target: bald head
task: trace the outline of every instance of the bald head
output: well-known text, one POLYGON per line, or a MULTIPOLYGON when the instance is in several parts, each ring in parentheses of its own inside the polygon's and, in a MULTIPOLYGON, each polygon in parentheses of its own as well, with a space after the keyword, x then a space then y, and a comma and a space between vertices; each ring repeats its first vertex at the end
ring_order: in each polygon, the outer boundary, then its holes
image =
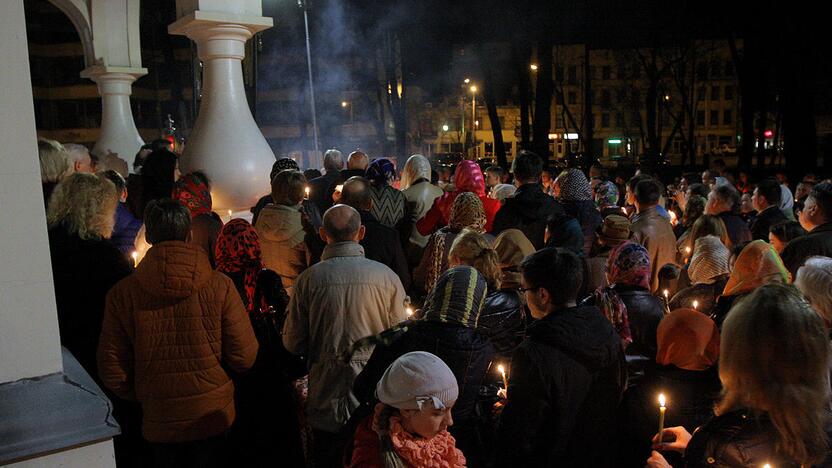
POLYGON ((340 202, 350 206, 358 210, 370 210, 372 207, 372 199, 369 181, 362 177, 355 176, 347 180, 342 189, 340 202))
POLYGON ((369 158, 364 152, 360 151, 354 151, 348 155, 348 169, 353 169, 366 170, 369 164, 369 158))
POLYGON ((357 242, 363 238, 364 228, 361 224, 360 214, 353 208, 342 204, 338 204, 328 209, 323 216, 323 225, 320 232, 321 236, 328 244, 351 241, 357 242))

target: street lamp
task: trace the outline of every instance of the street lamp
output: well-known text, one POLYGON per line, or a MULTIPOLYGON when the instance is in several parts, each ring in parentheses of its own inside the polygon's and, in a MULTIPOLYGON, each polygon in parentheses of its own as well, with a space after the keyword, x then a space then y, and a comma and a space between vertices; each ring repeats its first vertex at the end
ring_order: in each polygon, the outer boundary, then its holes
POLYGON ((351 106, 351 102, 347 101, 341 101, 341 107, 346 110, 349 106, 350 119, 350 123, 353 123, 354 120, 353 115, 353 107, 351 106))
POLYGON ((447 124, 443 124, 442 127, 442 131, 444 132, 448 132, 449 130, 449 125, 447 124))
POLYGON ((465 85, 466 84, 470 83, 470 79, 469 78, 465 78, 464 81, 465 85))
POLYGON ((347 101, 342 101, 341 103, 341 107, 344 108, 348 107, 348 105, 349 105, 347 101))
POLYGON ((536 64, 531 64, 530 66, 530 70, 533 71, 533 72, 538 70, 538 65, 536 64))

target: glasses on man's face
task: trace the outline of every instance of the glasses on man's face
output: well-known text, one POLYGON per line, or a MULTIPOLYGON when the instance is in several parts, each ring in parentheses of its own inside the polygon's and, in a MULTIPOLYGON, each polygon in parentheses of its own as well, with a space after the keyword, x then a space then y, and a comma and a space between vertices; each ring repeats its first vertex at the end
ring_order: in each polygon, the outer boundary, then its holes
POLYGON ((541 287, 534 287, 524 288, 520 287, 522 288, 518 288, 518 291, 522 293, 524 293, 528 291, 533 291, 538 289, 541 287))

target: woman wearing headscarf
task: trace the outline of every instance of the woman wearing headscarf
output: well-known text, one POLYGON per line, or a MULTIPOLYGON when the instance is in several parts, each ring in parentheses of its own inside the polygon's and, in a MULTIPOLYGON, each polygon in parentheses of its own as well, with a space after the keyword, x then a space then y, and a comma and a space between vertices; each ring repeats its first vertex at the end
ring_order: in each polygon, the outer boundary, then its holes
POLYGON ((566 213, 578 220, 584 236, 584 253, 588 255, 595 241, 596 230, 603 220, 593 200, 593 192, 589 182, 581 169, 571 168, 562 172, 557 178, 555 182, 558 187, 558 198, 566 213))
POLYGON ((405 222, 401 234, 406 239, 405 246, 405 253, 408 259, 408 263, 411 268, 417 265, 427 243, 428 239, 416 230, 416 222, 424 217, 436 199, 444 193, 442 189, 430 183, 431 175, 431 167, 427 158, 420 154, 414 154, 407 161, 402 172, 400 187, 405 198, 405 222))
POLYGON ((593 190, 594 194, 594 200, 598 210, 599 210, 603 219, 610 215, 626 216, 626 212, 618 205, 619 199, 619 194, 618 189, 614 182, 610 181, 604 181, 596 184, 593 190))
POLYGON ((656 331, 664 315, 664 307, 660 300, 650 293, 650 281, 651 269, 649 253, 644 247, 630 240, 622 243, 610 252, 607 264, 607 278, 610 286, 598 289, 588 300, 593 302, 610 321, 618 332, 624 345, 631 376, 641 371, 645 363, 655 359, 657 350, 656 331))
MULTIPOLYGON (((478 324, 478 330, 490 339, 497 353, 503 361, 510 360, 513 352, 525 336, 525 317, 522 296, 518 290, 520 284, 509 287, 502 284, 502 272, 496 246, 498 242, 506 257, 519 257, 524 250, 529 254, 534 252, 534 248, 522 232, 516 229, 511 229, 502 232, 495 243, 495 249, 490 245, 483 234, 470 230, 464 230, 454 241, 449 254, 449 262, 452 267, 463 265, 474 267, 486 280, 488 291, 478 324)), ((525 256, 516 262, 516 268, 525 256)))
POLYGON ((425 293, 430 292, 441 274, 449 268, 448 260, 450 249, 455 238, 463 229, 467 228, 481 233, 485 231, 486 218, 481 201, 474 193, 464 192, 455 198, 450 217, 449 225, 432 234, 428 241, 421 260, 413 273, 414 285, 418 288, 421 284, 425 293))
POLYGON ((198 245, 207 253, 212 267, 216 268, 215 248, 218 235, 223 226, 222 221, 218 215, 212 211, 212 200, 210 183, 206 175, 199 170, 182 176, 175 184, 171 197, 187 208, 191 214, 191 230, 192 234, 191 243, 198 245))
MULTIPOLYGON (((230 440, 236 457, 246 466, 260 466, 278 457, 290 464, 301 462, 303 458, 299 436, 299 426, 296 418, 297 408, 293 398, 293 392, 286 375, 286 362, 291 359, 281 344, 276 351, 273 343, 264 343, 262 334, 258 333, 259 348, 257 360, 253 368, 244 374, 234 375, 236 408, 237 412, 235 423, 230 432, 230 440)), ((253 323, 264 305, 258 293, 258 281, 263 270, 261 247, 258 234, 248 221, 237 218, 228 222, 222 229, 217 240, 215 253, 218 271, 232 279, 253 323)))
POLYGON ((623 466, 641 466, 650 455, 652 438, 656 433, 656 415, 657 395, 664 394, 669 400, 672 410, 666 413, 665 426, 682 426, 690 433, 713 417, 713 407, 719 396, 721 386, 716 366, 719 356, 720 337, 718 329, 710 318, 692 309, 677 309, 663 318, 659 325, 657 335, 658 350, 656 361, 646 367, 644 376, 640 382, 626 390, 622 406, 622 422, 626 439, 621 442, 623 466))
POLYGON ((457 446, 472 458, 484 451, 478 445, 474 426, 476 414, 475 410, 479 389, 485 378, 494 353, 490 340, 484 335, 477 331, 478 322, 488 288, 485 278, 474 268, 467 266, 460 266, 446 271, 440 278, 426 300, 417 320, 411 322, 395 336, 376 346, 366 366, 356 379, 353 389, 355 395, 364 406, 372 408, 376 386, 387 367, 400 356, 413 351, 426 351, 434 354, 447 364, 456 378, 459 389, 459 396, 452 411, 454 426, 449 430, 457 439, 457 446))
POLYGON ((716 302, 716 298, 721 294, 728 279, 730 252, 718 237, 710 235, 696 239, 696 244, 688 268, 687 273, 692 285, 675 294, 669 304, 669 310, 688 307, 692 308, 695 300, 699 312, 710 315, 716 302))
POLYGON ((711 317, 720 329, 733 304, 740 298, 752 292, 763 285, 771 283, 779 283, 788 284, 791 280, 791 275, 785 267, 780 257, 771 245, 761 240, 755 240, 747 244, 737 258, 732 269, 727 283, 712 312, 711 317))
POLYGON ((570 215, 559 213, 551 216, 547 222, 546 230, 544 236, 545 247, 559 247, 567 249, 571 251, 582 258, 585 256, 584 245, 584 235, 578 220, 570 215))
POLYGON ((630 223, 627 218, 619 214, 614 214, 606 217, 598 230, 595 244, 590 254, 590 257, 585 260, 585 278, 587 282, 585 290, 591 292, 609 285, 606 273, 606 267, 609 255, 613 248, 630 239, 630 223))
POLYGON ((371 183, 371 196, 373 203, 370 213, 381 223, 392 228, 399 228, 400 222, 405 218, 405 195, 391 186, 396 177, 396 170, 392 162, 384 158, 373 160, 366 170, 366 177, 371 183))
POLYGON ((485 180, 481 170, 475 161, 463 160, 457 167, 454 176, 454 182, 455 190, 444 194, 436 200, 431 208, 417 224, 418 231, 423 235, 429 235, 449 223, 451 210, 455 199, 462 193, 468 192, 473 193, 480 199, 484 209, 486 223, 484 228, 486 232, 491 232, 494 218, 501 206, 499 201, 486 196, 485 180))

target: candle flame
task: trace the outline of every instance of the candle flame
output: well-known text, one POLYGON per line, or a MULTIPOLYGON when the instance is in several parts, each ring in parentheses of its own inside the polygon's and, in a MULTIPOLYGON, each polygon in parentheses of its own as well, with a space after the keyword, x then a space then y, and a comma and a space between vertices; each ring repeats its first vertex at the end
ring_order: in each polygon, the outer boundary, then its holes
POLYGON ((699 304, 697 300, 694 300, 692 304, 694 309, 697 309, 699 304))
POLYGON ((763 468, 771 468, 771 465, 767 463, 763 465, 763 468))
POLYGON ((233 217, 232 216, 232 210, 229 209, 228 212, 229 218, 233 217))
POLYGON ((134 251, 131 255, 134 261, 138 259, 138 252, 134 251))
POLYGON ((505 367, 502 365, 498 365, 497 369, 501 374, 505 374, 505 367))
POLYGON ((669 296, 669 291, 666 289, 663 290, 663 295, 667 298, 668 294, 669 296))
POLYGON ((412 308, 408 307, 406 309, 406 313, 408 317, 410 317, 412 316, 414 312, 412 308))
POLYGON ((689 254, 691 253, 691 249, 690 247, 686 247, 685 250, 686 253, 689 254))
POLYGON ((659 394, 658 400, 661 408, 666 406, 666 399, 664 395, 665 394, 659 394))

